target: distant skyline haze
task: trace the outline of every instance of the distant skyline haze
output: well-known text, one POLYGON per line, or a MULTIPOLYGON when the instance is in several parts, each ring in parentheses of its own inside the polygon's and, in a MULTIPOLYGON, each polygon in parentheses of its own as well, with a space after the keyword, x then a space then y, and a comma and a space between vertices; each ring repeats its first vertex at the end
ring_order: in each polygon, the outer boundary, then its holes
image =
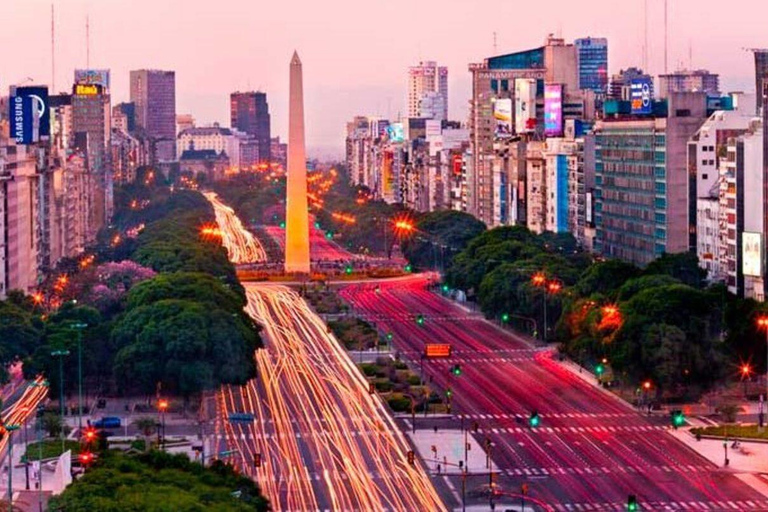
MULTIPOLYGON (((5 95, 8 87, 32 77, 36 83, 51 84, 50 11, 55 5, 56 57, 56 92, 70 92, 74 68, 86 68, 86 18, 90 19, 90 67, 111 69, 113 104, 129 100, 129 70, 148 68, 176 71, 177 112, 193 114, 198 124, 220 123, 229 126, 229 94, 234 91, 259 90, 267 92, 274 134, 286 140, 288 123, 288 62, 296 49, 304 62, 307 145, 310 156, 342 156, 345 123, 355 115, 377 115, 393 118, 406 113, 407 67, 430 59, 449 67, 449 112, 451 119, 465 122, 471 86, 467 65, 487 57, 541 46, 549 32, 571 41, 586 36, 609 38, 609 74, 643 62, 643 0, 632 0, 618 4, 612 0, 550 0, 544 3, 453 0, 392 0, 383 3, 352 0, 257 2, 250 0, 221 0, 216 2, 188 0, 4 0, 2 9, 5 29, 0 32, 0 43, 6 50, 0 62, 0 85, 5 95)), ((753 57, 744 48, 767 47, 768 2, 761 0, 733 0, 726 5, 698 0, 669 0, 669 69, 704 68, 721 75, 721 89, 754 92, 753 57)), ((649 72, 657 76, 664 69, 663 0, 649 0, 649 72)))

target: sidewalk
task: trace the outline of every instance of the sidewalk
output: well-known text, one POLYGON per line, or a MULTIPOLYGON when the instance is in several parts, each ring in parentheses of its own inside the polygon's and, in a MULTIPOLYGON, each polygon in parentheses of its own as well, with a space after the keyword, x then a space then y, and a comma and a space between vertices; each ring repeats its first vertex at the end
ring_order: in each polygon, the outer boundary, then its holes
MULTIPOLYGON (((754 443, 742 441, 740 447, 735 449, 731 448, 732 441, 729 441, 727 447, 728 458, 730 462, 728 467, 723 469, 736 473, 763 473, 768 474, 768 443, 754 443)), ((724 442, 719 439, 704 439, 697 441, 690 433, 689 429, 680 429, 678 430, 669 430, 669 433, 692 449, 718 466, 723 467, 725 455, 724 442)))
MULTIPOLYGON (((461 475, 463 470, 459 466, 459 462, 464 460, 465 453, 464 448, 465 433, 456 429, 439 429, 436 433, 433 428, 419 428, 414 435, 410 429, 405 433, 410 438, 420 457, 425 463, 429 471, 437 474, 437 466, 440 465, 440 474, 461 475), (431 450, 434 446, 436 451, 431 450)), ((487 457, 483 447, 479 444, 471 434, 467 432, 466 437, 469 448, 466 452, 468 473, 488 473, 487 457)), ((491 471, 499 471, 496 466, 491 460, 491 471)))

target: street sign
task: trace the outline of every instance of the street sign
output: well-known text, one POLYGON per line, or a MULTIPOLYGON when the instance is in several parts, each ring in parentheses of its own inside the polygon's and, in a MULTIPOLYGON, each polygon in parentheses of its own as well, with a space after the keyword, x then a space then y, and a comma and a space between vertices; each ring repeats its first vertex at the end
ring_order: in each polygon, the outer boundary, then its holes
POLYGON ((230 413, 228 417, 230 423, 253 423, 254 419, 254 415, 251 413, 230 413))
POLYGON ((443 343, 426 343, 425 346, 425 357, 430 359, 443 358, 447 358, 451 356, 451 345, 443 343))

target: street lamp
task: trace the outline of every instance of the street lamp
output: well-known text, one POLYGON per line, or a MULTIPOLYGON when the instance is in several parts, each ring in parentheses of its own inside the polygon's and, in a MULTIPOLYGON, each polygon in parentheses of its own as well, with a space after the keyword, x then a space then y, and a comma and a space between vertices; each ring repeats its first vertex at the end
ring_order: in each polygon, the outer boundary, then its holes
POLYGON ((768 400, 768 316, 764 315, 757 318, 757 322, 758 328, 765 330, 766 334, 766 358, 766 395, 764 396, 764 400, 760 401, 759 420, 759 425, 762 430, 764 423, 764 416, 763 405, 765 400, 768 400))
POLYGON ((165 438, 166 434, 165 429, 165 414, 168 408, 169 404, 168 400, 164 399, 159 399, 157 407, 161 414, 161 424, 162 434, 161 449, 165 449, 165 438))
POLYGON ((9 469, 8 476, 9 474, 8 485, 8 492, 9 512, 13 512, 12 502, 13 498, 12 482, 13 466, 13 432, 19 429, 19 424, 5 424, 4 427, 7 432, 9 436, 8 440, 9 450, 9 469))
POLYGON ((62 444, 62 454, 64 451, 64 420, 65 416, 64 397, 64 383, 63 360, 64 357, 70 354, 69 350, 56 350, 51 352, 51 357, 59 357, 60 383, 60 406, 62 427, 60 435, 62 444))
POLYGON ((745 399, 747 396, 747 381, 750 377, 752 372, 751 366, 747 363, 743 363, 740 368, 740 373, 741 379, 743 383, 745 399))
POLYGON ((83 330, 87 328, 87 324, 81 322, 77 322, 70 325, 70 328, 77 330, 78 361, 78 430, 82 432, 82 336, 83 330))

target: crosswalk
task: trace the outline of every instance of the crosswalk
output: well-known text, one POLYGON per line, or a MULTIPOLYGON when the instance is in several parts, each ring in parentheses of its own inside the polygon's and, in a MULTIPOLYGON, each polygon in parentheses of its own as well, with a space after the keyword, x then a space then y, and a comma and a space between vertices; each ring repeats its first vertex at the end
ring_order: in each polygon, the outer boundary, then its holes
POLYGON ((712 472, 715 468, 705 465, 649 466, 644 467, 624 465, 617 465, 608 467, 559 467, 537 468, 517 468, 501 471, 501 474, 511 477, 528 476, 544 476, 575 475, 594 476, 623 473, 624 474, 646 474, 654 471, 668 473, 682 472, 693 473, 712 472))
MULTIPOLYGON (((543 418, 563 418, 567 419, 590 418, 611 418, 634 417, 639 415, 635 412, 605 413, 591 413, 569 412, 567 413, 553 413, 539 414, 543 418)), ((499 414, 470 414, 464 415, 465 418, 474 420, 475 419, 485 420, 520 419, 528 418, 528 414, 514 413, 501 413, 499 414)))
MULTIPOLYGON (((768 500, 739 500, 737 501, 674 501, 670 502, 660 501, 654 501, 642 503, 643 510, 664 511, 715 511, 720 512, 735 511, 768 512, 768 500)), ((610 512, 626 509, 626 503, 565 503, 552 505, 557 512, 610 512)))

